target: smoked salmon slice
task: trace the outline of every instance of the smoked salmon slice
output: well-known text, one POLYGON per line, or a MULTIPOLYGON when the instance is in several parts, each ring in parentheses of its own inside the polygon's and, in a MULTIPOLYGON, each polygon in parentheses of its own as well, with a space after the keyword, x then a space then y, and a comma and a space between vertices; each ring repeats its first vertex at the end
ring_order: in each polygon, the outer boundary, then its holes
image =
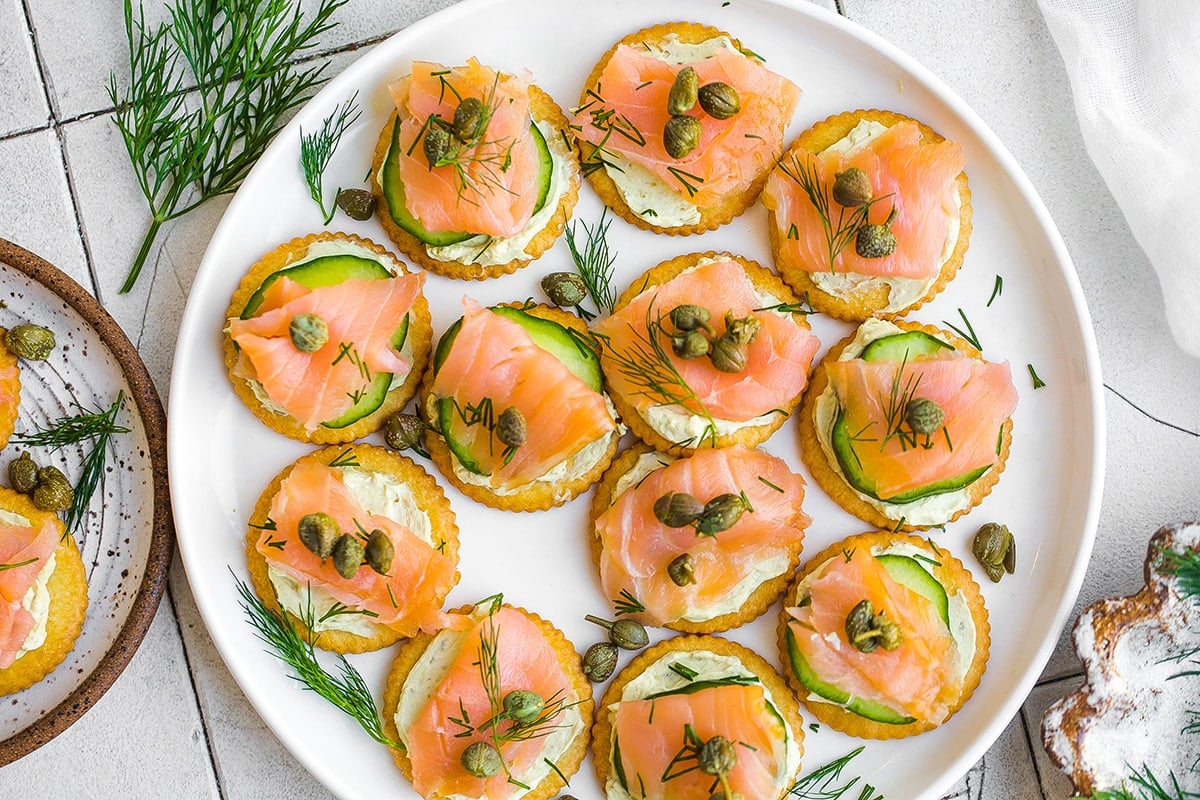
POLYGON ((595 441, 611 434, 618 428, 603 395, 591 388, 554 355, 538 346, 522 326, 463 297, 464 317, 447 355, 436 371, 430 395, 435 398, 452 398, 461 425, 456 427, 456 442, 467 449, 482 475, 490 475, 492 487, 504 489, 526 485, 595 441), (520 411, 526 422, 526 442, 508 453, 495 435, 494 422, 509 406, 520 411))
POLYGON ((313 459, 300 459, 285 478, 271 503, 269 517, 275 527, 263 530, 254 548, 272 565, 300 584, 319 588, 344 605, 371 613, 371 622, 391 628, 404 637, 441 622, 441 601, 457 579, 455 562, 396 520, 367 512, 341 478, 341 469, 322 464, 313 459), (393 544, 394 554, 389 574, 383 576, 364 564, 350 580, 342 577, 335 569, 331 558, 322 559, 300 542, 298 524, 305 515, 319 512, 329 513, 343 533, 383 530, 393 544))
POLYGON ((635 616, 649 624, 662 625, 693 616, 700 610, 720 605, 762 563, 778 557, 793 560, 810 519, 801 510, 805 481, 777 457, 737 445, 728 448, 699 450, 649 474, 634 487, 626 490, 596 520, 595 529, 601 543, 600 570, 604 592, 614 603, 627 591, 646 608, 635 616), (656 518, 653 505, 661 496, 674 492, 689 494, 704 503, 724 493, 744 494, 753 510, 744 512, 733 526, 712 536, 699 536, 693 526, 667 527, 656 518), (685 552, 692 558, 695 583, 678 587, 669 575, 668 564, 685 552))
POLYGON ((853 451, 863 473, 875 482, 875 497, 886 500, 996 463, 1000 428, 1016 408, 1017 396, 1008 362, 988 363, 951 350, 943 350, 936 357, 922 357, 905 362, 869 362, 859 359, 829 361, 826 366, 829 382, 836 393, 853 451), (907 402, 918 397, 935 401, 944 411, 943 427, 929 436, 913 434, 903 424, 907 402))
POLYGON ((264 294, 264 306, 257 317, 230 320, 230 336, 241 350, 237 373, 260 384, 270 400, 311 431, 346 412, 380 372, 406 376, 412 365, 392 346, 391 337, 423 289, 424 273, 413 273, 387 279, 350 279, 328 287, 308 289, 285 277, 274 282, 264 294), (292 319, 299 314, 317 314, 328 326, 328 341, 312 354, 299 351, 293 343, 288 330, 292 319))
POLYGON ((466 65, 450 68, 430 62, 414 62, 412 74, 388 85, 400 117, 399 168, 409 212, 429 231, 452 231, 503 237, 517 234, 531 218, 538 195, 536 188, 541 169, 539 155, 532 133, 527 79, 498 73, 471 58, 466 65), (451 124, 460 101, 472 97, 481 103, 485 117, 481 133, 449 143, 458 151, 447 163, 431 166, 425 154, 424 141, 433 117, 451 124))
POLYGON ((691 63, 701 85, 722 81, 737 92, 741 110, 724 120, 705 114, 697 104, 688 114, 700 121, 700 136, 695 149, 676 160, 666 152, 662 134, 669 119, 668 96, 677 74, 686 65, 670 63, 622 43, 616 47, 595 84, 586 89, 586 101, 575 113, 571 126, 586 143, 581 146, 584 164, 604 162, 606 153, 616 153, 648 169, 676 193, 701 209, 719 205, 731 196, 745 191, 773 162, 782 149, 782 135, 800 98, 798 86, 765 68, 758 60, 726 47, 718 48, 713 56, 691 63))
POLYGON ((696 304, 710 309, 714 331, 718 337, 724 332, 723 314, 730 311, 737 319, 751 314, 762 326, 757 336, 749 346, 745 368, 737 373, 719 372, 707 358, 684 359, 674 354, 666 332, 659 334, 667 357, 701 405, 689 400, 680 405, 696 415, 707 411, 715 420, 744 421, 790 406, 805 388, 810 364, 820 344, 808 328, 797 325, 790 316, 760 309, 772 304, 763 302, 741 265, 732 260, 717 258, 686 271, 667 282, 644 291, 626 305, 593 326, 604 342, 602 357, 606 377, 615 392, 631 400, 640 411, 662 403, 658 399, 644 395, 644 391, 613 363, 613 353, 631 352, 639 337, 648 337, 647 319, 662 319, 669 330, 668 314, 677 305, 696 304))
POLYGON ((774 211, 781 259, 804 270, 926 280, 938 274, 939 260, 948 236, 948 218, 958 217, 956 179, 966 164, 964 149, 958 142, 925 140, 916 121, 903 121, 891 126, 848 157, 834 150, 815 154, 801 147, 785 157, 771 174, 762 194, 763 204, 774 211), (836 228, 840 214, 849 215, 854 209, 843 209, 829 195, 838 174, 854 166, 862 169, 870 180, 875 198, 881 198, 870 207, 868 222, 883 225, 894 207, 897 214, 889 229, 896 238, 895 252, 887 256, 866 259, 857 254, 852 240, 829 264, 829 242, 818 211, 797 176, 805 170, 814 170, 826 194, 831 222, 836 228))
POLYGON ((787 623, 801 653, 821 680, 857 697, 880 703, 893 710, 938 725, 950 714, 946 698, 957 690, 950 685, 956 648, 955 642, 933 603, 916 592, 893 580, 868 548, 858 547, 827 562, 817 578, 808 584, 810 603, 786 610, 793 620, 787 623), (889 620, 900 627, 902 639, 898 647, 890 651, 880 647, 863 653, 849 643, 846 632, 847 615, 863 600, 869 600, 876 613, 883 611, 889 620))
POLYGON ((31 612, 22 607, 22 599, 36 581, 51 554, 55 552, 59 542, 59 532, 52 520, 46 520, 40 527, 6 524, 0 524, 0 670, 11 666, 36 622, 31 612))

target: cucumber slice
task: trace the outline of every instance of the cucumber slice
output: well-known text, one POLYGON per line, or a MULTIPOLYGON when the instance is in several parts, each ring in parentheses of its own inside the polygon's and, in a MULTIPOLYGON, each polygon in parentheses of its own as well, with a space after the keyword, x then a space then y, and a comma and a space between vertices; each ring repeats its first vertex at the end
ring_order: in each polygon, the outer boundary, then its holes
POLYGON ((912 331, 883 337, 872 341, 864 348, 859 357, 868 362, 890 361, 894 362, 911 361, 919 356, 932 355, 943 349, 954 349, 953 346, 922 331, 912 331))
POLYGON ((282 277, 286 277, 307 288, 312 289, 330 286, 352 279, 387 279, 395 276, 375 260, 347 254, 340 254, 320 257, 270 274, 248 300, 241 314, 241 319, 249 319, 255 315, 262 303, 266 290, 282 277))
POLYGON ((486 475, 481 466, 471 455, 468 447, 464 444, 466 427, 461 417, 457 412, 453 398, 440 398, 437 403, 438 419, 438 426, 449 449, 463 467, 474 474, 486 475))
POLYGON ((859 715, 880 723, 900 725, 911 723, 915 721, 914 717, 901 714, 878 702, 856 697, 834 685, 820 679, 800 651, 792 630, 788 626, 785 636, 789 659, 794 674, 801 683, 814 694, 859 715))
POLYGON ((875 557, 884 568, 892 579, 924 597, 934 605, 948 630, 950 626, 947 595, 944 588, 924 566, 914 558, 903 555, 886 553, 875 557))
MULTIPOLYGON (((393 123, 390 146, 385 156, 382 171, 381 189, 387 202, 389 213, 394 223, 427 245, 437 247, 460 243, 478 235, 470 232, 430 231, 407 209, 405 188, 399 171, 399 137, 400 123, 398 117, 393 123)), ((553 169, 553 161, 544 137, 534 123, 530 127, 538 154, 539 165, 538 196, 534 208, 534 214, 543 207, 548 197, 553 169)))

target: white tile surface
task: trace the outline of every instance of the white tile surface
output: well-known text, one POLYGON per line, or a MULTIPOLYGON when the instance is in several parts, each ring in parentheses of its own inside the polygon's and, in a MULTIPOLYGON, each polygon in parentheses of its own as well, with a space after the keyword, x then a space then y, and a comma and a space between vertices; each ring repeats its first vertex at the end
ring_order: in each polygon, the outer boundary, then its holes
POLYGON ((0 0, 0 86, 4 86, 4 102, 0 104, 0 136, 44 126, 49 122, 49 113, 36 61, 32 38, 29 34, 21 0, 0 0))

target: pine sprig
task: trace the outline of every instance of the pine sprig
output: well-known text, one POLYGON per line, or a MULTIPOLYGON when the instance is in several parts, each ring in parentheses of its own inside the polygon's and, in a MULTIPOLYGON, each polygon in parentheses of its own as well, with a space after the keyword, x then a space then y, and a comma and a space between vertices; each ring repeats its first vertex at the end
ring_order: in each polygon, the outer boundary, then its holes
POLYGON ((307 135, 300 128, 300 160, 310 195, 320 208, 323 218, 323 224, 327 225, 332 219, 337 207, 335 202, 331 202, 327 210, 324 200, 323 174, 344 133, 361 116, 361 109, 356 105, 357 91, 323 120, 321 127, 316 133, 307 135))
POLYGON ((1148 766, 1143 765, 1141 771, 1133 770, 1128 780, 1120 786, 1113 789, 1097 791, 1091 795, 1091 800, 1195 800, 1200 797, 1200 793, 1189 791, 1182 788, 1173 772, 1169 773, 1167 786, 1161 782, 1148 766))
MULTIPOLYGON (((340 654, 335 654, 338 665, 338 674, 327 672, 316 659, 314 645, 300 635, 289 618, 277 614, 270 610, 245 583, 235 578, 241 606, 259 639, 269 646, 269 651, 294 671, 290 677, 353 718, 374 741, 389 747, 404 749, 404 745, 390 738, 384 733, 378 710, 373 697, 360 673, 340 654)), ((310 598, 299 616, 301 623, 310 633, 310 638, 314 639, 320 635, 312 633, 315 614, 310 598)))
POLYGON ((1166 573, 1176 577, 1178 584, 1178 592, 1183 599, 1194 598, 1200 601, 1200 551, 1186 549, 1181 552, 1163 549, 1160 555, 1160 561, 1161 569, 1166 573))
POLYGON ((176 0, 170 8, 170 22, 149 29, 140 5, 135 15, 132 0, 125 0, 125 22, 130 60, 129 87, 123 92, 111 74, 107 92, 116 108, 114 120, 126 147, 136 178, 151 212, 150 224, 120 292, 131 291, 163 224, 192 210, 210 198, 235 191, 284 122, 288 112, 309 97, 324 80, 325 63, 299 69, 296 59, 314 46, 318 37, 336 25, 329 17, 348 0, 323 0, 308 21, 294 0, 176 0), (196 83, 195 103, 190 102, 188 73, 196 83))
MULTIPOLYGON (((576 269, 599 313, 611 313, 615 303, 615 294, 611 285, 616 254, 610 252, 607 236, 612 220, 607 217, 607 206, 593 228, 581 220, 577 223, 583 229, 584 239, 582 250, 578 244, 575 234, 575 222, 565 228, 567 244, 576 269)), ((594 316, 580 309, 586 320, 594 316)))

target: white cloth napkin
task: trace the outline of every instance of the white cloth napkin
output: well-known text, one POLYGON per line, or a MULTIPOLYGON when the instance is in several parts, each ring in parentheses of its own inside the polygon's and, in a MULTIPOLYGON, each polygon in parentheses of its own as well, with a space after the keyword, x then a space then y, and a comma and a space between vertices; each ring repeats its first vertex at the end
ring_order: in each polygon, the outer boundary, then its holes
POLYGON ((1200 357, 1200 188, 1200 0, 1037 0, 1065 61, 1084 140, 1090 155, 1124 213, 1132 231, 1158 273, 1170 327, 1181 348, 1200 357))

